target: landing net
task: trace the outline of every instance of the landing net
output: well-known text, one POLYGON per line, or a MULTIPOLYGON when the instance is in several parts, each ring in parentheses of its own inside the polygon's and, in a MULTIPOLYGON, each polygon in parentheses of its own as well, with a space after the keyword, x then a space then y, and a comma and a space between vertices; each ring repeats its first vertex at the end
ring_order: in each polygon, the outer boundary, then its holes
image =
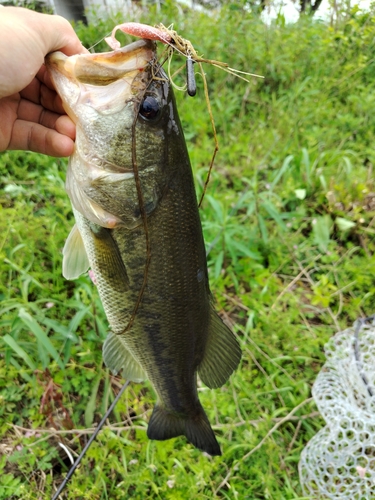
POLYGON ((305 494, 315 499, 338 499, 365 500, 375 498, 375 320, 373 316, 364 320, 357 320, 351 328, 338 333, 325 345, 326 361, 313 386, 312 393, 319 410, 326 423, 325 427, 314 436, 302 452, 299 465, 300 481, 305 494))

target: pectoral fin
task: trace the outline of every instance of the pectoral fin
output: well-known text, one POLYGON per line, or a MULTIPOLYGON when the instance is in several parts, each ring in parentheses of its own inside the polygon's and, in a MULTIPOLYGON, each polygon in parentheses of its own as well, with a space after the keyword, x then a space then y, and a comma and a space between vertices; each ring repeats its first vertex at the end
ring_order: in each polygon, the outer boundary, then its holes
POLYGON ((126 347, 120 336, 110 332, 105 341, 103 347, 103 358, 106 365, 115 375, 122 370, 123 377, 134 382, 141 382, 146 379, 145 373, 139 364, 134 358, 126 347))
POLYGON ((111 284, 111 288, 115 290, 119 293, 122 293, 129 289, 129 280, 126 269, 122 259, 117 245, 113 238, 110 230, 106 228, 90 223, 90 227, 93 238, 95 250, 90 257, 93 270, 95 271, 97 266, 100 270, 98 279, 111 284))
POLYGON ((65 243, 63 250, 63 268, 62 273, 65 278, 69 280, 77 279, 81 275, 87 271, 89 267, 89 263, 87 255, 81 235, 76 225, 74 225, 65 243))
POLYGON ((210 317, 209 333, 203 360, 198 367, 198 373, 202 381, 210 388, 217 388, 222 386, 237 367, 241 358, 241 350, 237 340, 231 331, 222 321, 212 306, 210 317))

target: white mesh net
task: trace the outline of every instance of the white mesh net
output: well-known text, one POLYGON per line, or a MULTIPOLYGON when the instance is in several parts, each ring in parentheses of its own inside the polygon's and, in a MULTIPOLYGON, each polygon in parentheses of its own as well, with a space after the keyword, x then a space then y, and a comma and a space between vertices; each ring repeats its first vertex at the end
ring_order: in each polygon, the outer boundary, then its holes
POLYGON ((330 499, 363 500, 375 498, 375 321, 372 317, 354 322, 353 327, 338 333, 325 345, 326 361, 313 386, 312 393, 319 410, 327 425, 311 440, 302 452, 299 465, 300 481, 305 494, 315 499, 330 499))

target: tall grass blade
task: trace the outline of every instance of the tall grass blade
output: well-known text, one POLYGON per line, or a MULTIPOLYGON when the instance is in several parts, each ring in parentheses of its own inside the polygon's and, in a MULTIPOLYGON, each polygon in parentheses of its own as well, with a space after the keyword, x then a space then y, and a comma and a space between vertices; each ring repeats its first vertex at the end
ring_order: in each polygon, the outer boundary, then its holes
POLYGON ((284 160, 284 161, 281 167, 277 172, 272 182, 271 183, 271 189, 273 189, 277 184, 283 175, 290 169, 290 165, 295 156, 292 155, 288 155, 284 160))
POLYGON ((77 329, 83 319, 90 311, 90 307, 86 307, 86 308, 80 310, 76 313, 72 319, 69 324, 69 331, 70 333, 74 333, 77 329))
POLYGON ((44 331, 36 320, 22 308, 19 311, 19 317, 23 322, 27 326, 37 339, 41 345, 51 356, 54 359, 61 369, 64 369, 64 365, 57 351, 44 331))
POLYGON ((18 374, 22 377, 28 382, 31 383, 32 381, 32 379, 27 372, 26 372, 24 367, 22 367, 14 357, 11 357, 10 359, 10 363, 18 370, 18 374))
POLYGON ((268 233, 264 218, 263 217, 259 212, 257 215, 259 227, 263 241, 266 243, 268 242, 268 233))
POLYGON ((262 206, 270 216, 278 225, 280 229, 284 231, 286 227, 283 221, 279 212, 275 206, 274 204, 269 201, 266 200, 262 202, 262 206))
POLYGON ((37 369, 37 366, 32 360, 29 356, 24 350, 9 334, 5 334, 2 338, 3 341, 20 357, 21 357, 30 368, 33 371, 37 369))

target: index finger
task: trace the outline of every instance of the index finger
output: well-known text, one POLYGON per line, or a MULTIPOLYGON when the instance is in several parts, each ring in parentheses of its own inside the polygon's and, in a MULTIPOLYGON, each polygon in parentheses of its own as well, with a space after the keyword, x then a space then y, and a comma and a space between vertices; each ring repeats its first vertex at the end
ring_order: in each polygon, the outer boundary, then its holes
POLYGON ((46 41, 46 54, 57 50, 63 52, 65 55, 70 56, 76 54, 83 54, 88 53, 88 50, 82 45, 69 21, 62 17, 54 14, 53 16, 45 14, 49 18, 47 24, 50 31, 49 36, 46 41))
POLYGON ((52 81, 49 73, 46 68, 45 64, 43 64, 39 70, 36 76, 36 77, 40 82, 45 84, 49 89, 54 90, 55 88, 52 81))

